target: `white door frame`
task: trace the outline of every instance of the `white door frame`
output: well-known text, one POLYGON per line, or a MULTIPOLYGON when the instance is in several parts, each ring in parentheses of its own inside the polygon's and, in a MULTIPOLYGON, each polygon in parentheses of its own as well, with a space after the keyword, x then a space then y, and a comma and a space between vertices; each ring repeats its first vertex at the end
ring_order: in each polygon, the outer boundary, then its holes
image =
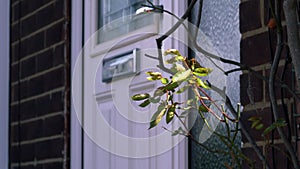
MULTIPOLYGON (((82 47, 82 42, 83 12, 83 7, 82 0, 73 0, 71 10, 72 8, 71 15, 71 19, 72 17, 71 24, 71 74, 73 78, 73 72, 76 64, 77 65, 82 65, 81 61, 81 57, 79 57, 82 47)), ((70 159, 70 164, 71 162, 70 168, 75 169, 82 169, 82 129, 80 123, 76 114, 75 109, 73 101, 73 97, 76 97, 80 102, 82 99, 81 95, 74 96, 72 92, 71 94, 72 98, 71 115, 71 137, 70 142, 71 146, 70 159)), ((76 84, 79 89, 81 88, 81 77, 80 75, 76 81, 79 80, 76 84)), ((73 89, 75 82, 74 84, 75 80, 72 78, 71 82, 71 86, 73 89)), ((80 71, 82 71, 81 66, 79 66, 80 68, 79 72, 80 71)))
POLYGON ((0 124, 0 168, 4 168, 2 169, 8 168, 9 154, 9 142, 8 144, 9 136, 9 52, 10 42, 9 38, 10 32, 9 34, 10 22, 10 0, 3 0, 1 1, 0 2, 0 37, 2 44, 1 42, 0 49, 0 90, 0 111, 1 113, 0 124))

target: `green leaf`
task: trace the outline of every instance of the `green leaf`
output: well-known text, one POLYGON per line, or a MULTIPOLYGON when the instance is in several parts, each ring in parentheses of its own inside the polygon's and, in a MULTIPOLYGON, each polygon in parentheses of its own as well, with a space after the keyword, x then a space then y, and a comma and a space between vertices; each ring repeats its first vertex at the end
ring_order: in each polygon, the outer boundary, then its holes
POLYGON ((167 109, 165 107, 165 103, 161 103, 163 104, 160 104, 155 114, 153 114, 153 115, 150 122, 150 127, 147 129, 150 129, 154 127, 160 122, 162 118, 165 114, 167 109))
POLYGON ((181 61, 185 60, 185 57, 181 56, 182 55, 178 55, 175 57, 177 61, 181 61))
POLYGON ((268 126, 263 132, 262 135, 264 136, 268 134, 273 130, 277 127, 276 126, 272 124, 273 125, 268 126))
POLYGON ((258 121, 253 121, 251 125, 251 128, 254 128, 260 124, 260 120, 256 120, 258 121))
POLYGON ((131 99, 137 101, 144 100, 150 97, 151 96, 147 93, 143 94, 137 94, 131 97, 131 99))
POLYGON ((252 116, 254 117, 251 117, 247 120, 252 122, 251 127, 252 128, 256 128, 254 129, 259 130, 263 128, 264 126, 261 122, 262 118, 257 116, 252 116))
POLYGON ((197 78, 197 82, 199 86, 205 89, 210 89, 210 86, 205 82, 204 82, 199 78, 197 78))
MULTIPOLYGON (((208 109, 203 105, 200 105, 198 108, 199 111, 204 112, 208 112, 210 110, 208 109)), ((208 105, 207 107, 209 107, 208 105)))
POLYGON ((173 105, 168 109, 166 117, 166 122, 167 124, 172 121, 173 117, 174 119, 175 109, 175 105, 173 105))
POLYGON ((168 84, 169 82, 170 81, 166 78, 161 78, 160 81, 161 79, 162 84, 168 84))
POLYGON ((177 62, 176 57, 171 57, 171 58, 166 60, 165 63, 169 64, 173 64, 177 62))
POLYGON ((263 131, 262 135, 264 136, 268 134, 276 128, 278 127, 282 127, 286 126, 286 124, 285 120, 281 119, 278 119, 277 122, 275 122, 269 126, 263 131))
POLYGON ((193 72, 194 75, 201 76, 208 76, 208 74, 212 72, 212 69, 210 68, 198 67, 200 68, 196 68, 193 72))
POLYGON ((159 96, 161 96, 166 93, 165 89, 166 90, 164 86, 161 87, 158 87, 154 92, 154 97, 159 96))
POLYGON ((148 75, 151 76, 162 76, 160 72, 157 72, 149 71, 145 73, 148 75))
POLYGON ((256 126, 255 127, 256 130, 260 130, 265 126, 261 123, 256 126))
POLYGON ((177 72, 181 72, 187 70, 180 64, 176 64, 178 63, 174 64, 173 64, 170 70, 175 73, 177 72))
POLYGON ((145 73, 150 76, 146 78, 148 79, 146 80, 152 81, 156 80, 160 80, 162 77, 161 73, 159 72, 154 72, 150 71, 145 73))
POLYGON ((190 58, 192 59, 187 59, 186 62, 189 68, 193 70, 197 68, 201 68, 202 67, 198 61, 194 58, 190 58))
POLYGON ((248 121, 254 122, 255 121, 261 120, 261 117, 255 116, 253 116, 249 118, 248 121))
POLYGON ((170 54, 175 55, 181 55, 179 51, 176 49, 169 49, 165 51, 164 54, 165 56, 170 54))
POLYGON ((151 77, 147 77, 147 80, 151 81, 160 80, 162 78, 158 77, 150 76, 151 77))
POLYGON ((174 56, 164 62, 168 63, 166 64, 175 64, 177 62, 181 62, 186 59, 184 58, 186 57, 184 57, 180 55, 175 55, 177 56, 174 56))
POLYGON ((150 100, 148 99, 146 100, 138 106, 142 107, 145 107, 149 105, 150 104, 150 100))
POLYGON ((169 84, 165 86, 165 89, 168 91, 172 91, 180 85, 176 82, 173 82, 169 83, 169 84))
POLYGON ((172 81, 175 82, 180 82, 186 80, 191 74, 191 70, 189 69, 187 70, 182 72, 178 72, 172 77, 172 81))

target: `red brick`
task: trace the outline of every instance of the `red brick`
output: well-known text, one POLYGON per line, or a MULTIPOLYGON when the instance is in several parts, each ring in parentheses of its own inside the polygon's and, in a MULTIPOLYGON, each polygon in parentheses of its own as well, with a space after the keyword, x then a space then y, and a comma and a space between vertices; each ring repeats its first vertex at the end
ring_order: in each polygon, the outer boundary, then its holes
MULTIPOLYGON (((251 76, 248 72, 247 74, 242 74, 240 77, 240 88, 241 96, 240 101, 241 99, 241 104, 244 105, 250 104, 250 99, 248 93, 248 92, 252 91, 253 95, 254 102, 259 102, 263 100, 263 80, 259 79, 255 76, 252 74, 251 76), (251 88, 249 88, 249 74, 250 76, 250 82, 251 88)), ((256 73, 262 75, 262 73, 261 71, 256 73)))
MULTIPOLYGON (((250 164, 248 163, 244 160, 243 163, 243 167, 241 168, 246 169, 250 169, 255 168, 259 169, 263 168, 263 164, 261 160, 258 157, 255 151, 251 148, 243 148, 242 150, 243 154, 251 160, 250 164), (248 166, 250 165, 254 165, 252 167, 248 166)), ((262 148, 260 148, 260 149, 262 153, 262 148)))
POLYGON ((260 1, 258 0, 251 0, 253 1, 248 1, 240 4, 240 29, 241 33, 256 29, 261 27, 260 18, 260 1))
MULTIPOLYGON (((241 62, 249 66, 256 66, 261 64, 268 63, 270 62, 272 57, 270 52, 268 36, 268 35, 267 31, 266 33, 262 33, 254 36, 243 39, 242 38, 241 45, 241 62)), ((274 42, 273 41, 272 46, 276 45, 276 42, 274 42)))

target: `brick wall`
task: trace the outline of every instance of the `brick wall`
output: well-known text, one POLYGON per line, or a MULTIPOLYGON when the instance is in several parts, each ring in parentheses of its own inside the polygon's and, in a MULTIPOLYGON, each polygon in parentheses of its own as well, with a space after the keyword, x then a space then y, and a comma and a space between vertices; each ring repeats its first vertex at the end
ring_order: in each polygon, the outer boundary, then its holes
POLYGON ((35 168, 50 169, 68 168, 69 158, 69 104, 70 96, 69 85, 70 78, 69 62, 70 64, 69 45, 70 41, 69 37, 69 0, 11 0, 11 30, 10 83, 11 87, 10 96, 10 168, 35 169, 35 168))
MULTIPOLYGON (((242 0, 240 7, 240 30, 242 35, 241 46, 241 62, 250 66, 255 70, 258 75, 262 75, 268 78, 272 59, 272 49, 275 53, 276 37, 276 30, 271 30, 268 32, 267 24, 269 19, 268 8, 269 4, 269 0, 242 0)), ((287 158, 282 154, 286 151, 278 135, 277 130, 273 134, 273 140, 271 135, 267 140, 274 142, 274 146, 282 149, 282 152, 275 148, 272 152, 272 148, 270 146, 266 146, 266 143, 261 135, 263 131, 259 130, 251 129, 251 123, 247 119, 253 116, 258 116, 263 118, 262 122, 267 126, 272 123, 272 112, 270 107, 268 86, 267 82, 258 78, 252 73, 244 71, 240 78, 241 86, 241 102, 244 107, 244 111, 242 117, 242 119, 252 135, 257 142, 257 144, 266 157, 272 169, 274 164, 278 168, 287 168, 288 166, 287 158), (272 160, 272 153, 275 157, 275 161, 272 160)), ((286 106, 283 106, 281 100, 281 92, 279 87, 276 87, 276 95, 279 105, 280 117, 284 118, 284 109, 291 114, 294 112, 294 101, 290 94, 285 90, 283 90, 283 97, 286 106)), ((250 147, 250 145, 247 140, 243 138, 243 150, 252 160, 256 161, 256 168, 263 168, 262 164, 258 159, 255 152, 250 147)), ((288 64, 286 69, 284 81, 289 87, 293 88, 293 72, 290 64, 288 64)), ((281 74, 286 60, 286 50, 285 48, 281 56, 280 67, 276 76, 276 80, 280 81, 281 74)), ((291 124, 293 127, 293 118, 289 117, 291 124)), ((288 131, 285 127, 285 132, 288 136, 288 131)), ((283 20, 283 26, 285 23, 283 20)))

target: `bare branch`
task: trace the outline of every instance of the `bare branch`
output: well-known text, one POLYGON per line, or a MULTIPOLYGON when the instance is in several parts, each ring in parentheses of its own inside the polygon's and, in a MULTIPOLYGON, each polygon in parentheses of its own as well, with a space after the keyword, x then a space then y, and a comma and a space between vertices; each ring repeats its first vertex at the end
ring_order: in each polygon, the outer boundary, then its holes
POLYGON ((164 65, 163 61, 161 48, 162 46, 162 42, 168 37, 175 31, 177 30, 177 29, 189 15, 192 9, 197 1, 198 0, 192 0, 188 8, 183 15, 180 20, 177 21, 166 33, 157 39, 156 40, 157 47, 158 51, 159 67, 160 68, 164 70, 168 69, 164 66, 164 65))
POLYGON ((285 0, 283 4, 283 8, 284 10, 287 28, 288 43, 295 70, 296 74, 297 84, 300 85, 300 43, 299 30, 297 26, 297 7, 296 0, 285 0))

